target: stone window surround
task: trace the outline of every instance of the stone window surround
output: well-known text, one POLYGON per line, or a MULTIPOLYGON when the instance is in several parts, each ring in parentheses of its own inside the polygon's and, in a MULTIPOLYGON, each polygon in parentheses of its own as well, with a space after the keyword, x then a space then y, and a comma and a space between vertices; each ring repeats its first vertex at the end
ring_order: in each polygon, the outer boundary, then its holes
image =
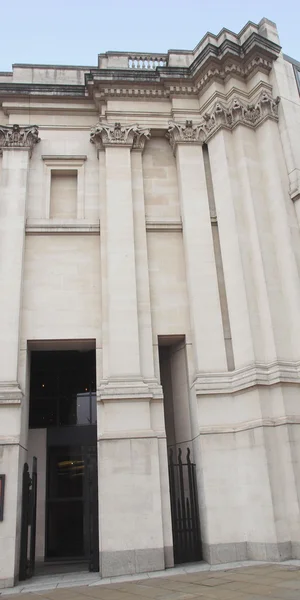
POLYGON ((54 222, 60 223, 62 219, 55 219, 50 217, 50 206, 51 184, 51 171, 68 171, 73 170, 77 172, 77 204, 76 219, 84 219, 84 200, 85 178, 85 162, 88 156, 84 155, 42 155, 42 159, 44 163, 44 196, 45 218, 51 220, 52 224, 54 222))

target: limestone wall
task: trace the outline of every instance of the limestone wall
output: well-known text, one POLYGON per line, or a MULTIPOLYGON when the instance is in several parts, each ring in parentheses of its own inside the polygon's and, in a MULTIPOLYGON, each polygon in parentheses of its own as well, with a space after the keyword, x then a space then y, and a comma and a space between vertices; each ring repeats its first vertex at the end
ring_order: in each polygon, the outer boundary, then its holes
POLYGON ((265 20, 257 26, 251 23, 237 36, 225 30, 218 36, 207 35, 192 53, 170 53, 154 76, 133 78, 126 53, 99 56, 100 69, 74 68, 14 67, 14 81, 29 84, 67 85, 62 94, 56 86, 51 96, 5 97, 1 118, 0 263, 1 298, 0 303, 0 429, 0 471, 14 473, 8 478, 5 523, 0 525, 0 586, 11 584, 18 570, 20 475, 27 449, 29 392, 30 344, 45 341, 96 340, 97 363, 98 439, 101 574, 106 576, 170 567, 173 559, 165 429, 158 343, 172 344, 173 427, 171 444, 189 443, 196 463, 204 557, 212 563, 249 558, 275 560, 299 557, 299 393, 300 337, 299 125, 300 105, 293 66, 281 54, 275 25, 265 20), (56 217, 51 210, 51 174, 76 173, 78 193, 72 195, 72 216, 68 219, 56 196, 56 217), (213 71, 205 61, 207 42, 213 49, 229 39, 237 53, 226 63, 226 43, 213 71), (124 81, 105 80, 104 69, 122 68, 124 81), (40 131, 28 132, 28 122, 36 124, 40 131), (174 84, 171 74, 182 68, 174 84))

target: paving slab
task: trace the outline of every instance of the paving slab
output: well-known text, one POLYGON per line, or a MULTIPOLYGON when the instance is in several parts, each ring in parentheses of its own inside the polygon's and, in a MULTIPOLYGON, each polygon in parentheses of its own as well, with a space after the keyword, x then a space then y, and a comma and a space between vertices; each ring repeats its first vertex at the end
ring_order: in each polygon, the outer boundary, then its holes
POLYGON ((300 561, 287 561, 283 563, 254 563, 249 561, 227 565, 210 566, 205 563, 186 565, 160 572, 129 576, 101 579, 98 574, 82 572, 78 573, 36 577, 13 588, 0 590, 0 596, 9 600, 142 600, 264 600, 300 600, 300 561))

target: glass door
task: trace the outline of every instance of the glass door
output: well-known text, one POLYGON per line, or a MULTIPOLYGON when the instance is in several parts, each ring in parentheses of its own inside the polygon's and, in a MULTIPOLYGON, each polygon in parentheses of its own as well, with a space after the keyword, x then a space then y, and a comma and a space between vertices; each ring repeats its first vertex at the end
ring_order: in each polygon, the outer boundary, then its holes
POLYGON ((61 559, 82 558, 86 557, 86 552, 84 534, 85 525, 84 521, 85 503, 85 485, 86 469, 83 448, 74 446, 50 447, 48 449, 48 472, 47 505, 46 550, 46 558, 51 559, 61 559))

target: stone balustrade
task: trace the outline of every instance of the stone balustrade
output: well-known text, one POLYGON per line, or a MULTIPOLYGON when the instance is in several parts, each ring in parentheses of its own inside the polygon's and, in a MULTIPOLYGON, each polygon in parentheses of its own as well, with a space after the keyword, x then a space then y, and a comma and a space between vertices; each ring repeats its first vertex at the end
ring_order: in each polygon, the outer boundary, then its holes
POLYGON ((148 54, 136 54, 128 56, 128 67, 131 69, 155 70, 158 67, 163 67, 167 66, 167 54, 156 55, 148 54))

